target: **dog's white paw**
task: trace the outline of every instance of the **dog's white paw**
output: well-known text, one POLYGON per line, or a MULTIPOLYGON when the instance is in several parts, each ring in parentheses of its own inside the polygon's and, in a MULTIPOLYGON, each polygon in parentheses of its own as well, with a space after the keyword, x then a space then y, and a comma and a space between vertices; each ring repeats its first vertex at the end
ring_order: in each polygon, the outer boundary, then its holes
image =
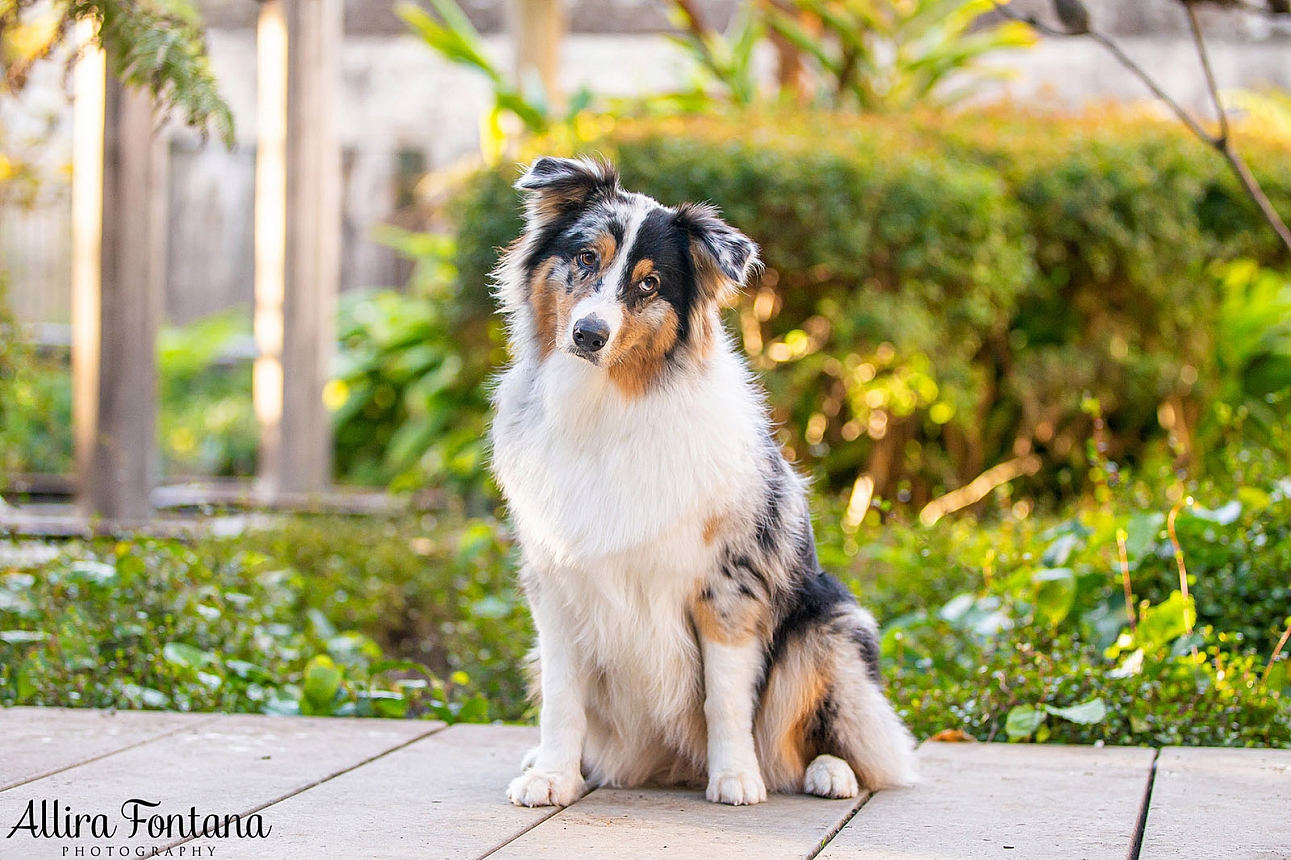
POLYGON ((749 805, 765 802, 767 795, 765 784, 760 774, 756 771, 728 769, 711 774, 705 796, 709 801, 735 805, 749 805))
POLYGON ((847 798, 856 797, 860 791, 858 781, 850 765, 841 759, 830 755, 820 755, 811 762, 806 771, 803 783, 803 792, 825 798, 847 798))
POLYGON ((567 806, 576 801, 583 791, 584 781, 579 773, 552 773, 529 770, 511 782, 508 788, 508 797, 514 805, 527 807, 550 806, 567 806))

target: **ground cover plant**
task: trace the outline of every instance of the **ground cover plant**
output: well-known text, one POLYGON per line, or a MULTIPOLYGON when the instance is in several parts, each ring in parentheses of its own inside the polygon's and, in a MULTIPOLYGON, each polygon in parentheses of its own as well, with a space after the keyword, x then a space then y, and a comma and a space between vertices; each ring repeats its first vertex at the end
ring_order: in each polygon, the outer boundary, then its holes
MULTIPOLYGON (((1059 514, 1038 514, 1001 491, 981 517, 950 517, 926 527, 878 503, 857 526, 849 526, 846 498, 818 498, 816 504, 821 556, 881 619, 884 672, 899 710, 920 738, 944 733, 983 740, 1050 740, 1075 743, 1251 745, 1291 745, 1291 684, 1279 639, 1291 619, 1291 489, 1284 451, 1245 448, 1233 460, 1241 486, 1194 485, 1192 501, 1132 479, 1059 514), (1182 593, 1178 556, 1186 560, 1188 597, 1182 593)), ((447 720, 533 719, 524 695, 524 665, 532 628, 516 589, 507 530, 495 520, 444 512, 378 519, 299 517, 235 537, 184 542, 134 539, 6 551, 0 566, 0 703, 383 716, 430 716, 447 720)))

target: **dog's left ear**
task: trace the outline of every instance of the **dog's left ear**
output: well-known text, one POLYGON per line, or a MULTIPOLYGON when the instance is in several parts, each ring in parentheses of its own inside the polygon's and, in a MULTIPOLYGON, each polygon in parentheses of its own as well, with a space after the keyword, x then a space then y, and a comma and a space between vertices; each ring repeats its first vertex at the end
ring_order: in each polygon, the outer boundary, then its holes
POLYGON ((752 269, 760 265, 757 255, 757 246, 752 240, 722 220, 717 209, 709 204, 683 204, 677 208, 677 220, 690 234, 690 251, 699 287, 707 297, 722 305, 730 303, 744 285, 752 269))
POLYGON ((588 159, 573 159, 544 156, 535 160, 515 184, 515 188, 527 194, 526 215, 528 227, 532 229, 548 223, 571 209, 584 209, 595 196, 607 196, 618 189, 619 176, 613 166, 605 162, 588 159))

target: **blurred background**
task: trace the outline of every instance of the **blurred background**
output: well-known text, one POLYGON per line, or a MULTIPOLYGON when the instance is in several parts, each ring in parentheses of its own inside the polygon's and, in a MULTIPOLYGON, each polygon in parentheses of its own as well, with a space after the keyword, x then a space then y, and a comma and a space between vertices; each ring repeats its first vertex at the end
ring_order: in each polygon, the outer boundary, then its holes
MULTIPOLYGON (((768 388, 781 445, 813 480, 822 555, 883 617, 888 675, 919 732, 963 731, 976 737, 1239 744, 1291 742, 1284 650, 1291 608, 1291 247, 1277 229, 1291 213, 1291 16, 1281 4, 1016 0, 539 0, 334 3, 323 125, 336 159, 308 176, 334 192, 336 226, 312 251, 328 260, 317 386, 306 393, 323 477, 289 503, 254 493, 269 430, 252 383, 266 344, 257 308, 266 140, 266 18, 282 0, 157 4, 201 61, 158 96, 178 109, 153 115, 151 180, 132 206, 152 212, 150 288, 159 318, 154 364, 156 428, 143 486, 148 506, 187 519, 177 543, 145 525, 115 544, 79 539, 87 521, 52 527, 78 488, 73 375, 75 114, 71 65, 79 50, 58 3, 11 3, 1 15, 9 85, 0 102, 0 470, 14 548, 0 618, 10 628, 0 701, 515 718, 525 716, 518 665, 529 626, 510 574, 510 541, 486 467, 487 377, 507 359, 487 283, 499 249, 519 234, 518 165, 542 154, 597 154, 615 161, 627 185, 669 204, 707 199, 760 244, 766 269, 728 313, 727 325, 768 388), (69 668, 55 641, 167 655, 114 670, 69 668), (192 585, 164 623, 124 632, 114 606, 152 602, 176 580, 192 585), (229 516, 268 501, 278 509, 344 508, 347 513, 252 521, 229 516), (81 606, 79 626, 54 636, 53 619, 70 605, 81 606), (197 112, 183 81, 212 84, 197 112), (240 602, 252 622, 212 621, 240 602), (1064 716, 1044 705, 1091 706, 1064 716)), ((287 63, 288 99, 309 73, 287 63)))

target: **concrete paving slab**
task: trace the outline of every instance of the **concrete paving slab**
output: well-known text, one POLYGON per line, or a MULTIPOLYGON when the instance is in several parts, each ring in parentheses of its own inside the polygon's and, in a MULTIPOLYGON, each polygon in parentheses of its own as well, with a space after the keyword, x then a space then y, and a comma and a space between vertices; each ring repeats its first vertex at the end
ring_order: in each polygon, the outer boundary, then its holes
POLYGON ((1152 749, 983 744, 925 744, 919 750, 922 781, 917 787, 880 792, 863 807, 820 854, 821 860, 940 860, 995 858, 1014 860, 1127 860, 1131 852, 1155 754, 1152 749))
POLYGON ((260 829, 272 838, 275 821, 270 813, 246 820, 255 811, 442 728, 442 724, 422 721, 282 718, 235 714, 0 792, 0 859, 23 860, 70 856, 134 856, 185 841, 195 829, 206 834, 185 845, 185 856, 236 856, 245 845, 264 840, 248 835, 260 829), (130 821, 137 811, 141 824, 136 828, 130 821))
POLYGON ((323 858, 363 858, 373 860, 457 860, 484 856, 555 813, 554 809, 521 809, 511 805, 504 794, 509 781, 519 773, 523 754, 538 742, 538 730, 534 727, 455 725, 268 808, 263 812, 276 826, 271 838, 238 845, 237 860, 319 860, 323 858))
POLYGON ((841 827, 862 799, 830 800, 800 795, 772 795, 765 804, 735 807, 707 802, 702 792, 629 789, 598 789, 489 856, 489 860, 563 860, 574 857, 640 860, 663 857, 687 860, 796 860, 814 856, 820 845, 841 827))
POLYGON ((25 707, 0 709, 0 791, 108 755, 115 753, 218 718, 209 714, 25 707))
POLYGON ((1186 748, 1166 748, 1159 757, 1140 856, 1141 860, 1173 860, 1177 858, 1206 858, 1210 860, 1291 860, 1291 750, 1186 748))

